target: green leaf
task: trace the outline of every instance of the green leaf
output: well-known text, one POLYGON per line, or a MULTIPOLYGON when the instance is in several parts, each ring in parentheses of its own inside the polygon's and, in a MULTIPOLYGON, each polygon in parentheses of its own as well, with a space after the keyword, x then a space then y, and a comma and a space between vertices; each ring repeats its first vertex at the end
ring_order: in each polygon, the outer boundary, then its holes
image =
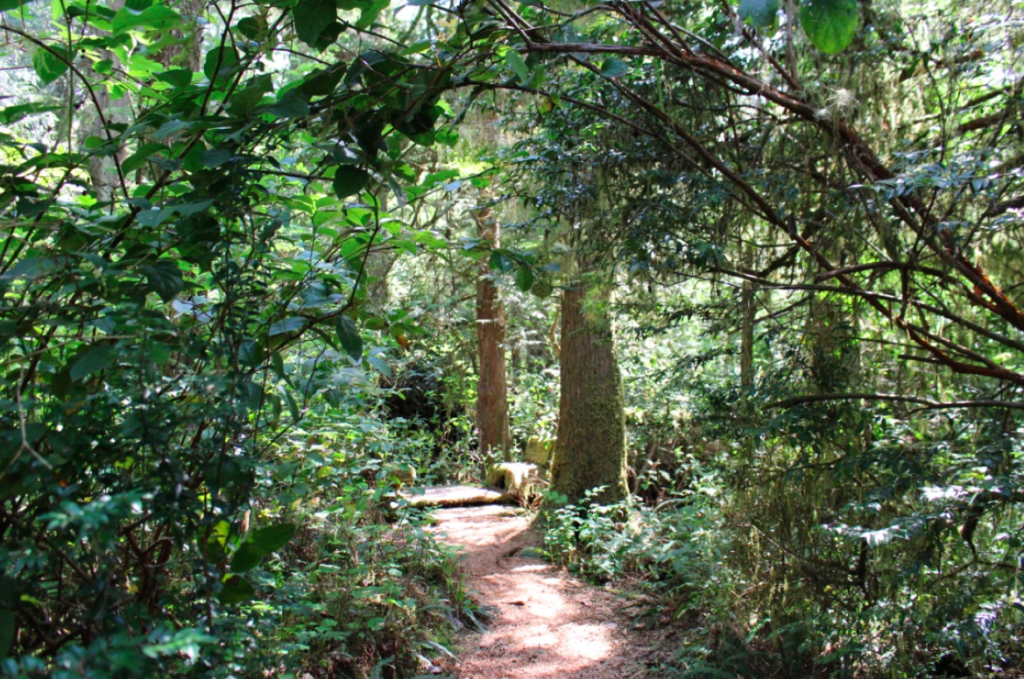
POLYGON ((146 30, 163 30, 175 26, 180 23, 181 18, 174 10, 162 5, 152 5, 140 11, 135 10, 129 7, 125 7, 118 11, 112 21, 113 35, 119 35, 138 28, 146 30))
POLYGON ((290 317, 275 323, 270 326, 268 336, 272 337, 283 334, 291 333, 302 329, 306 325, 306 320, 301 317, 290 317))
POLYGON ((527 82, 531 76, 529 68, 519 53, 513 49, 509 49, 506 53, 505 61, 513 70, 520 79, 521 84, 527 82))
POLYGON ((207 54, 204 63, 203 71, 207 78, 212 81, 218 78, 230 77, 236 70, 239 64, 238 56, 234 48, 230 46, 213 48, 207 54))
POLYGON ((338 166, 335 175, 333 183, 333 187, 338 197, 343 199, 358 193, 369 183, 370 178, 370 174, 364 170, 355 167, 347 166, 338 166))
POLYGON ((59 111, 63 107, 47 105, 39 103, 29 103, 0 109, 0 122, 7 124, 11 124, 28 116, 36 114, 59 111))
POLYGON ((628 72, 628 65, 621 60, 615 59, 611 59, 604 62, 601 67, 601 75, 608 78, 615 78, 623 75, 628 72))
POLYGON ((542 280, 538 280, 532 285, 531 291, 534 295, 540 298, 545 298, 551 295, 553 291, 553 287, 549 282, 542 280))
POLYGON ((779 6, 779 0, 740 0, 738 11, 740 19, 756 27, 766 27, 772 25, 775 21, 779 6))
POLYGON ((359 330, 355 322, 349 317, 344 314, 338 317, 336 328, 338 336, 342 346, 349 355, 355 362, 361 359, 363 351, 363 345, 359 330))
POLYGON ((33 68, 44 84, 48 85, 53 82, 67 71, 69 58, 66 51, 60 48, 54 48, 46 49, 40 46, 33 55, 32 60, 33 68))
POLYGON ((292 9, 296 36, 303 42, 312 47, 316 48, 322 33, 328 29, 337 19, 337 8, 334 0, 302 0, 292 9))
POLYGON ((71 379, 76 381, 81 380, 94 373, 102 371, 111 365, 114 359, 112 355, 113 345, 106 344, 101 346, 95 347, 85 352, 75 363, 70 370, 70 375, 71 379))
POLYGON ((293 536, 296 530, 295 524, 287 523, 283 523, 277 525, 271 526, 255 531, 250 537, 248 541, 252 546, 256 550, 262 555, 267 555, 279 550, 287 544, 293 536))
POLYGON ((16 628, 15 612, 13 610, 5 609, 0 611, 0 659, 6 658, 13 644, 16 628))
POLYGON ((239 604, 244 603, 252 599, 255 595, 255 591, 251 584, 244 578, 237 575, 229 575, 225 581, 217 598, 224 604, 239 604))
POLYGON ((305 99, 303 99, 298 90, 291 90, 286 93, 275 103, 259 109, 261 113, 269 114, 276 119, 301 118, 309 114, 309 106, 305 99))
POLYGON ((315 96, 325 96, 331 94, 337 86, 346 71, 346 67, 344 62, 340 62, 326 70, 320 69, 315 70, 309 74, 299 87, 303 93, 310 97, 315 96))
POLYGON ((239 21, 236 27, 244 36, 251 40, 258 41, 263 35, 265 31, 265 26, 257 17, 246 17, 239 21))
POLYGON ((297 403, 290 390, 288 390, 284 385, 280 385, 280 390, 284 397, 289 410, 289 412, 294 422, 297 423, 300 421, 302 416, 297 403))
POLYGON ((259 565, 264 555, 261 551, 256 548, 252 543, 244 542, 235 553, 230 564, 230 569, 235 573, 245 573, 259 565))
POLYGON ((156 292, 163 302, 170 302, 184 288, 184 284, 181 270, 175 262, 170 260, 161 260, 150 266, 145 266, 140 269, 147 279, 146 292, 156 292))
POLYGON ((526 292, 530 290, 533 285, 535 277, 531 268, 527 266, 520 266, 517 271, 516 276, 516 285, 522 292, 526 292))
POLYGON ((387 377, 391 379, 392 372, 388 363, 381 355, 372 355, 367 358, 369 365, 387 377))
POLYGON ((831 54, 839 53, 852 43, 858 24, 858 8, 856 0, 803 0, 800 13, 800 20, 805 32, 810 40, 819 50, 831 54))
MULTIPOLYGON (((29 0, 0 0, 0 12, 10 11, 18 8, 28 3, 29 0)), ((0 657, 4 657, 1 654, 0 657)))
POLYGON ((515 267, 515 261, 507 255, 499 250, 495 250, 491 254, 489 261, 489 268, 492 270, 499 271, 502 273, 510 273, 515 267))
POLYGON ((373 0, 361 8, 360 16, 355 25, 357 29, 362 30, 370 27, 384 9, 390 6, 391 0, 373 0))

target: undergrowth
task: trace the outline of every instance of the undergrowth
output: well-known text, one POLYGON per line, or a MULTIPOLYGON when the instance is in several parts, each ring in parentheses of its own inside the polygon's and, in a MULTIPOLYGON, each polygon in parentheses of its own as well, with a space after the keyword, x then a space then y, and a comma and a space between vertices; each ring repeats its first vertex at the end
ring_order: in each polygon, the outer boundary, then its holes
MULTIPOLYGON (((1011 441, 978 450, 977 438, 943 439, 944 432, 907 438, 903 429, 877 428, 878 438, 866 452, 837 456, 835 464, 814 466, 787 459, 785 446, 764 447, 757 467, 738 467, 736 458, 710 464, 679 454, 689 487, 662 494, 658 501, 645 506, 638 498, 611 506, 596 505, 590 497, 572 505, 554 494, 546 497, 545 546, 550 559, 591 580, 601 582, 627 577, 639 582, 655 602, 643 614, 684 629, 667 677, 867 677, 1016 676, 1023 660, 1013 640, 1021 614, 1020 523, 1006 523, 1008 516, 993 508, 966 542, 963 526, 972 509, 969 499, 989 492, 993 502, 1015 492, 1020 457, 1011 441), (920 465, 942 461, 932 477, 937 482, 920 489, 906 483, 904 468, 911 453, 920 465), (863 487, 857 495, 838 493, 837 477, 854 476, 863 487)), ((928 478, 919 466, 915 478, 928 478)))

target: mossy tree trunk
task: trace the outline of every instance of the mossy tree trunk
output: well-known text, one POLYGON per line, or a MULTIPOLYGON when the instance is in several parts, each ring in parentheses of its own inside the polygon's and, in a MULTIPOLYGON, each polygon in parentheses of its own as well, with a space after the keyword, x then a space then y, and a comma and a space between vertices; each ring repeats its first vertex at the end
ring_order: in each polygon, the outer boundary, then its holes
POLYGON ((610 289, 604 285, 588 283, 580 280, 563 292, 561 310, 561 386, 557 443, 551 470, 552 489, 573 501, 580 500, 591 488, 606 487, 596 498, 601 502, 610 503, 628 496, 622 377, 615 353, 614 336, 609 310, 610 289))
MULTIPOLYGON (((487 465, 496 460, 510 461, 512 448, 508 413, 505 344, 505 313, 496 287, 490 273, 486 257, 480 264, 477 286, 477 327, 479 371, 477 406, 477 421, 480 454, 487 465)), ((487 207, 476 212, 479 234, 493 248, 499 246, 500 226, 492 211, 487 207)))

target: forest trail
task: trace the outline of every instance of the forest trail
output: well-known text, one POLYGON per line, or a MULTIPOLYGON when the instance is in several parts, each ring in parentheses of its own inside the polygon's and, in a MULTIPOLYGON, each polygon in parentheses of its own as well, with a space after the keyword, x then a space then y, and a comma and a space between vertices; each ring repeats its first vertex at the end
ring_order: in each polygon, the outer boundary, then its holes
POLYGON ((530 549, 540 546, 540 536, 529 528, 529 520, 508 506, 489 505, 472 507, 445 508, 434 511, 437 523, 434 529, 444 542, 462 548, 461 567, 474 600, 491 615, 486 632, 464 634, 457 677, 461 679, 637 679, 656 677, 648 668, 659 660, 662 632, 637 629, 622 610, 627 600, 605 589, 587 584, 564 573, 561 569, 531 555, 530 549))

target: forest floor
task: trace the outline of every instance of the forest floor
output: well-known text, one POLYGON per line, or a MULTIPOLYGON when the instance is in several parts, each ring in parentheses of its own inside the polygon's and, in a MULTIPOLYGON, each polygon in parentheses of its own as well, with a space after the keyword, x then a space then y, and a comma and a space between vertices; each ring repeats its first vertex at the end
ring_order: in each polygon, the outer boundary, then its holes
POLYGON ((464 634, 456 675, 460 679, 636 679, 658 677, 656 668, 668 659, 663 641, 674 632, 664 629, 646 629, 627 615, 627 606, 635 614, 647 605, 642 597, 588 584, 565 573, 563 569, 539 559, 536 550, 542 542, 538 533, 530 529, 530 518, 509 506, 489 505, 483 506, 437 509, 435 530, 446 543, 462 549, 461 567, 474 600, 489 616, 486 632, 464 634))

